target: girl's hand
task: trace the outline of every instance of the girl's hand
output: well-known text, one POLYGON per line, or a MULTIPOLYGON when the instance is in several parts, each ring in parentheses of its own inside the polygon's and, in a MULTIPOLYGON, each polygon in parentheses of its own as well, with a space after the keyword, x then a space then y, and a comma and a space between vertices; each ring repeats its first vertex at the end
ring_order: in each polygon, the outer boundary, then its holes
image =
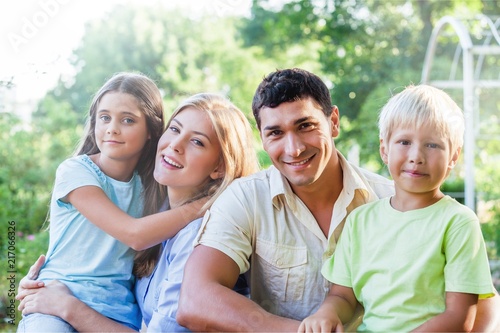
MULTIPOLYGON (((45 255, 40 255, 36 262, 31 266, 29 271, 27 275, 21 279, 19 284, 18 293, 15 298, 21 301, 28 295, 32 294, 36 290, 44 286, 44 282, 36 280, 40 271, 41 267, 45 264, 45 255)), ((23 309, 17 308, 21 311, 23 309)))
POLYGON ((70 300, 71 297, 74 297, 69 289, 62 283, 54 279, 42 288, 33 289, 31 294, 25 296, 20 303, 19 308, 23 315, 26 315, 32 313, 42 313, 62 317, 62 311, 66 311, 66 301, 70 300))

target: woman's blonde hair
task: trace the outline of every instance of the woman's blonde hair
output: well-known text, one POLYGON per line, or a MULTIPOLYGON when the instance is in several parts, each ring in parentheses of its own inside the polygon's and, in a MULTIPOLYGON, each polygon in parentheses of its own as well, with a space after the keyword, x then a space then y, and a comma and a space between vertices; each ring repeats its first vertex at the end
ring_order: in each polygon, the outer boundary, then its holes
POLYGON ((459 148, 463 147, 464 133, 464 118, 462 110, 460 108, 447 93, 437 88, 427 85, 411 85, 405 88, 404 90, 390 98, 386 105, 383 107, 379 116, 379 138, 387 142, 390 138, 395 128, 414 128, 431 127, 444 137, 449 139, 451 152, 455 152, 459 148))
MULTIPOLYGON (((218 179, 210 179, 206 186, 193 197, 186 201, 186 203, 205 197, 210 197, 202 209, 207 209, 227 187, 235 179, 249 175, 259 170, 259 165, 254 143, 253 133, 249 122, 241 110, 222 95, 211 93, 201 93, 192 96, 183 101, 174 111, 167 124, 167 129, 174 117, 188 107, 193 107, 207 114, 211 122, 221 147, 220 161, 223 166, 223 176, 218 179)), ((141 252, 136 256, 134 273, 137 277, 141 277, 150 275, 158 259, 162 246, 158 245, 150 249, 141 252)))

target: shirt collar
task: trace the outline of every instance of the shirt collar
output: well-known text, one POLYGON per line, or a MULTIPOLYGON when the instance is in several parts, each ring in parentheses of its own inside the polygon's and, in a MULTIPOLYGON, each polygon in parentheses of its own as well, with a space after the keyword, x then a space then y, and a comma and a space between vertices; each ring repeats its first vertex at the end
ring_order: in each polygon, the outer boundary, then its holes
MULTIPOLYGON (((368 202, 375 194, 360 176, 358 171, 351 165, 338 150, 337 153, 343 172, 343 194, 349 197, 353 197, 356 190, 358 190, 360 195, 368 202)), ((284 204, 283 199, 288 201, 289 205, 293 204, 294 200, 288 200, 289 197, 294 195, 292 190, 287 180, 274 165, 269 167, 270 191, 275 208, 279 208, 284 204)))

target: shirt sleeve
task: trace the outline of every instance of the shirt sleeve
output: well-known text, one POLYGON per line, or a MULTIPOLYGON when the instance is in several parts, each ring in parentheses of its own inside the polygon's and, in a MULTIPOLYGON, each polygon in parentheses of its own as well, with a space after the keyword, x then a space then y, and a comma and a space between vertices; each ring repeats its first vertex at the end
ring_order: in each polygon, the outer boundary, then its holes
POLYGON ((446 258, 445 275, 445 290, 451 292, 460 292, 478 294, 480 298, 486 298, 494 296, 494 292, 486 249, 479 222, 473 213, 469 214, 456 214, 454 220, 446 234, 444 248, 446 258))
POLYGON ((98 171, 100 174, 100 170, 93 170, 90 166, 86 166, 83 161, 76 158, 71 158, 60 164, 56 171, 56 175, 55 184, 53 192, 54 199, 59 200, 67 196, 69 193, 77 188, 85 186, 96 186, 102 188, 101 182, 98 177, 98 171))
POLYGON ((245 191, 243 187, 233 183, 228 187, 214 203, 210 209, 205 215, 201 228, 195 243, 214 248, 222 252, 231 258, 240 267, 240 273, 245 273, 249 268, 250 264, 249 259, 252 253, 252 234, 253 212, 256 208, 251 206, 252 199, 247 198, 248 193, 254 193, 255 191, 245 191))
POLYGON ((148 326, 148 331, 153 332, 190 332, 187 329, 179 325, 176 321, 176 316, 184 268, 188 258, 193 248, 193 243, 199 227, 201 223, 201 218, 192 222, 178 233, 174 238, 168 240, 162 253, 160 260, 167 261, 167 272, 157 272, 166 275, 158 288, 153 287, 148 290, 158 290, 158 301, 150 322, 148 326))
POLYGON ((352 288, 351 270, 350 265, 352 261, 351 257, 352 235, 352 223, 354 214, 350 214, 347 219, 343 230, 341 234, 334 253, 331 257, 326 260, 322 268, 322 275, 329 281, 336 284, 352 288))

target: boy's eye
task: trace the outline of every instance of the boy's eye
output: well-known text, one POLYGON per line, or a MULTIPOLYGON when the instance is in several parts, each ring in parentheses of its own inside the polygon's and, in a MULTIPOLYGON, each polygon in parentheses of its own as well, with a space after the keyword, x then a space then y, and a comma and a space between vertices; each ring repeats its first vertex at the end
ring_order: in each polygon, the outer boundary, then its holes
POLYGON ((409 145, 410 143, 410 141, 406 140, 401 140, 398 142, 402 145, 409 145))
POLYGON ((439 145, 437 144, 431 143, 427 145, 429 148, 439 148, 439 145))

